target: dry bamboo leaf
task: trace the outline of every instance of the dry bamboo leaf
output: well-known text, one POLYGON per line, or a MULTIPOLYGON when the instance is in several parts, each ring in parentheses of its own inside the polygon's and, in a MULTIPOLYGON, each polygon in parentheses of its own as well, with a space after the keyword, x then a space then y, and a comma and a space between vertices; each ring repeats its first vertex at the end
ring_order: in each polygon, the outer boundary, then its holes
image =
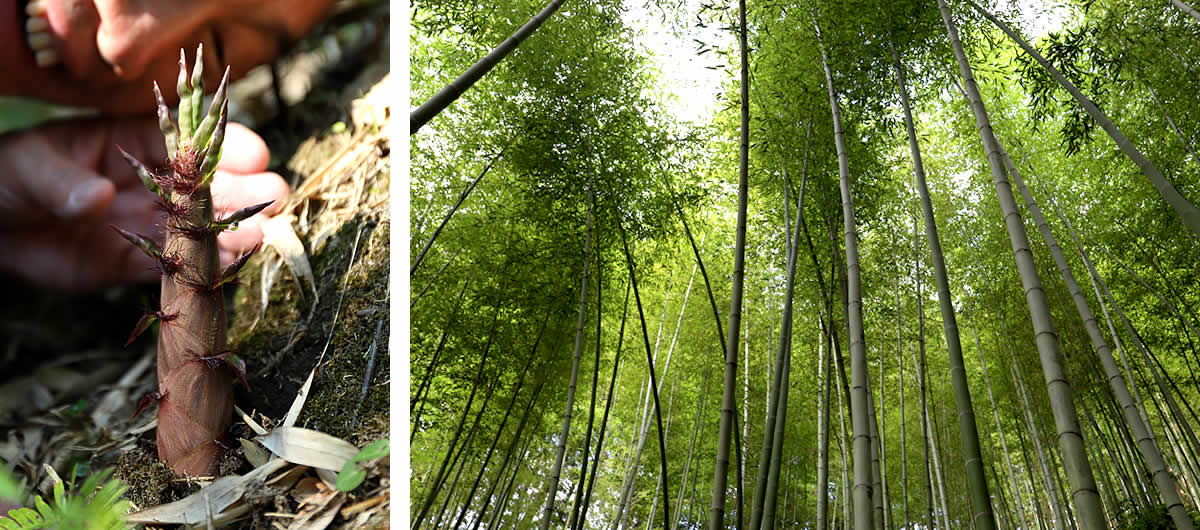
POLYGON ((283 214, 264 221, 261 225, 264 246, 275 250, 290 270, 298 283, 303 286, 302 278, 311 286, 314 297, 314 301, 319 299, 314 276, 303 246, 292 226, 295 217, 289 214, 283 214))
POLYGON ((289 465, 283 460, 273 459, 268 463, 253 470, 245 475, 221 477, 198 492, 178 501, 154 507, 129 515, 127 519, 129 523, 160 524, 196 524, 204 522, 210 508, 218 519, 232 506, 240 500, 247 490, 256 483, 261 483, 265 477, 289 465))
POLYGON ((97 427, 112 429, 111 422, 115 415, 123 408, 128 406, 130 402, 130 395, 129 391, 147 369, 151 366, 156 359, 152 351, 141 358, 121 377, 116 386, 107 392, 97 405, 92 414, 92 420, 97 427))
POLYGON ((282 426, 287 427, 291 427, 295 425, 297 421, 305 403, 312 384, 317 366, 313 367, 305 382, 299 390, 283 421, 282 426))
POLYGON ((258 435, 267 434, 268 430, 260 425, 250 416, 241 409, 235 403, 234 410, 248 427, 258 435))
POLYGON ((272 488, 286 490, 293 488, 302 477, 310 468, 307 466, 295 466, 286 472, 267 481, 266 485, 272 488))
POLYGON ((322 493, 319 504, 305 510, 288 526, 288 530, 322 530, 328 527, 337 515, 339 510, 346 500, 347 496, 333 489, 322 493))
POLYGON ((339 473, 329 469, 317 468, 315 471, 322 482, 329 490, 336 490, 336 479, 338 474, 339 473))
POLYGON ((317 478, 313 477, 305 477, 296 483, 294 487, 290 490, 291 497, 301 506, 316 503, 319 495, 323 492, 327 490, 317 478))
POLYGON ((257 467, 264 465, 270 460, 271 456, 270 452, 263 448, 258 444, 253 441, 243 438, 238 438, 243 450, 244 455, 246 459, 252 466, 257 467))
POLYGON ((23 428, 18 431, 20 435, 18 439, 25 459, 31 462, 40 462, 39 451, 43 446, 44 430, 36 426, 32 426, 23 428))
MULTIPOLYGON (((347 519, 357 513, 366 511, 373 508, 377 509, 386 501, 390 498, 390 492, 385 492, 376 496, 356 503, 342 510, 342 516, 347 519)), ((372 512, 375 510, 370 510, 372 512)))
POLYGON ((296 427, 281 426, 264 436, 257 437, 256 440, 275 454, 287 461, 320 469, 340 471, 347 461, 358 453, 359 449, 345 440, 318 431, 296 427))
POLYGON ((261 269, 260 288, 260 296, 261 302, 259 314, 252 328, 257 325, 258 320, 264 316, 269 303, 270 292, 282 266, 282 258, 275 256, 268 256, 265 261, 261 269))
MULTIPOLYGON (((231 507, 218 515, 214 515, 211 521, 213 528, 224 528, 234 526, 234 523, 238 523, 247 514, 253 509, 253 506, 242 503, 231 507)), ((197 530, 210 528, 208 521, 195 525, 191 525, 184 527, 190 530, 197 530)), ((236 528, 243 528, 244 524, 238 524, 236 528)))
POLYGON ((154 417, 145 424, 139 427, 130 430, 128 434, 133 435, 138 435, 156 428, 157 426, 157 417, 154 417))
POLYGON ((381 124, 386 125, 390 120, 391 105, 394 100, 394 92, 392 88, 392 80, 390 73, 381 79, 364 95, 351 102, 351 120, 356 128, 381 124))

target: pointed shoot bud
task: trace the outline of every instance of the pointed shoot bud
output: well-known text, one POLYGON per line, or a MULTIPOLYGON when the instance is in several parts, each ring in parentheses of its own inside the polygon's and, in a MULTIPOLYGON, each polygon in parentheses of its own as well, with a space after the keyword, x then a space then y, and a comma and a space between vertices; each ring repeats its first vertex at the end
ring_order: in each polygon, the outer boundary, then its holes
POLYGON ((159 319, 159 315, 156 311, 142 316, 124 345, 124 347, 128 347, 134 340, 144 332, 155 322, 159 319))
POLYGON ((261 242, 252 249, 235 260, 228 266, 224 270, 220 278, 214 287, 218 287, 236 280, 237 275, 247 262, 250 257, 261 246, 261 242))
POLYGON ((226 132, 228 116, 227 112, 228 100, 222 106, 216 128, 212 135, 208 148, 206 150, 201 163, 201 178, 199 186, 203 187, 209 184, 222 155, 223 151, 223 140, 226 132))
POLYGON ((144 235, 132 233, 110 224, 110 227, 117 231, 120 235, 137 247, 142 250, 145 254, 153 259, 158 260, 162 260, 162 249, 153 241, 144 235))
POLYGON ((218 120, 225 112, 227 105, 226 91, 229 80, 229 69, 227 66, 224 76, 215 93, 207 114, 199 124, 192 138, 192 144, 198 149, 204 149, 209 142, 211 136, 217 125, 218 120))
POLYGON ((179 133, 177 128, 171 118, 169 109, 167 106, 156 81, 152 84, 156 100, 157 113, 160 129, 164 135, 166 148, 168 155, 168 160, 174 158, 178 143, 179 137, 179 133))
POLYGON ((274 200, 243 208, 224 218, 219 221, 213 221, 210 225, 211 230, 215 232, 226 230, 235 231, 240 222, 260 212, 270 205, 274 203, 274 200))
POLYGON ((134 169, 137 175, 147 189, 165 198, 165 194, 150 172, 147 167, 131 155, 118 145, 117 149, 130 166, 134 169))
POLYGON ((198 126, 203 115, 203 110, 202 105, 205 89, 203 78, 203 43, 198 45, 191 78, 191 85, 193 89, 191 105, 192 120, 193 126, 198 126))
POLYGON ((166 398, 166 394, 152 391, 145 394, 140 400, 137 408, 133 416, 136 417, 148 406, 153 403, 156 403, 166 398))
POLYGON ((180 71, 177 84, 177 92, 180 98, 179 105, 179 127, 181 140, 190 138, 194 130, 191 106, 191 95, 192 91, 187 80, 187 70, 186 55, 181 48, 179 64, 180 71))
POLYGON ((247 392, 249 392, 250 388, 248 384, 245 361, 235 354, 231 352, 223 358, 227 365, 234 371, 238 378, 240 383, 243 385, 247 392))

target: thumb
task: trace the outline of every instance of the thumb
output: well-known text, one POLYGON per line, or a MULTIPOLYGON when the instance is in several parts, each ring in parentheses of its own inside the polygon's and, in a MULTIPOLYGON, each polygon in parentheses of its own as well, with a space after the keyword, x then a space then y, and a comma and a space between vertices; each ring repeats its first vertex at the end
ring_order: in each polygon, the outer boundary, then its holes
POLYGON ((8 173, 7 183, 0 177, 0 225, 19 225, 49 218, 68 220, 96 214, 105 210, 113 200, 116 190, 113 183, 85 166, 65 157, 41 137, 25 136, 8 145, 0 145, 0 167, 8 173))

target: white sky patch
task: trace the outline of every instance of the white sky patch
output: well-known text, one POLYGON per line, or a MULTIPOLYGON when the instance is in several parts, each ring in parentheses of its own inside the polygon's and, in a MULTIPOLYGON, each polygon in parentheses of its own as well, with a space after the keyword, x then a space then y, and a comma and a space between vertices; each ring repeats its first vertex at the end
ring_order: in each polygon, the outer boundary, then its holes
POLYGON ((1025 30, 1032 33, 1023 36, 1029 41, 1060 29, 1071 11, 1066 6, 1033 0, 1020 0, 1017 4, 1020 11, 1020 21, 1025 30))
MULTIPOLYGON (((659 87, 668 111, 679 120, 699 124, 707 124, 715 113, 722 84, 730 75, 723 69, 714 69, 718 65, 725 65, 723 58, 713 52, 697 55, 700 40, 715 48, 734 49, 735 37, 731 31, 721 31, 714 27, 698 28, 696 16, 701 0, 684 0, 685 6, 680 12, 689 14, 689 19, 674 21, 668 27, 662 11, 647 4, 646 0, 625 0, 625 23, 635 31, 635 43, 643 48, 659 72, 659 87)), ((1020 23, 1030 41, 1061 28, 1070 11, 1067 7, 1036 0, 1017 0, 1016 4, 1020 12, 1020 23)), ((995 10, 995 5, 987 9, 995 10)))
POLYGON ((635 31, 635 42, 643 48, 659 71, 660 88, 667 99, 665 103, 668 111, 678 119, 699 124, 709 123, 716 110, 717 99, 727 75, 723 69, 713 69, 725 61, 713 51, 697 56, 699 45, 694 38, 719 48, 727 48, 735 41, 730 31, 721 32, 712 27, 700 28, 696 26, 700 0, 687 0, 683 12, 690 14, 691 19, 674 21, 673 27, 668 27, 662 11, 646 5, 645 0, 625 0, 625 23, 635 31))

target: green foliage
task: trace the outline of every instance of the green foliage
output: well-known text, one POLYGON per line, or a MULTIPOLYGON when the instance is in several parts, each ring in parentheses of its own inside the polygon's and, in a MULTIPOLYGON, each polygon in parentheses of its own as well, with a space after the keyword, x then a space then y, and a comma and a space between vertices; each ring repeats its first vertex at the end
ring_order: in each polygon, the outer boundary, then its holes
MULTIPOLYGON (((111 469, 89 475, 77 488, 73 478, 69 487, 60 480, 54 483, 52 497, 49 502, 40 496, 34 498, 35 508, 24 507, 10 510, 6 517, 0 519, 0 529, 14 529, 60 528, 65 529, 83 528, 103 530, 128 528, 124 517, 130 506, 129 501, 122 498, 126 488, 119 480, 109 480, 111 469)), ((0 487, 6 479, 0 477, 0 487)), ((13 479, 8 475, 7 482, 13 479)))
POLYGON ((23 492, 19 483, 14 476, 3 467, 0 467, 0 499, 16 501, 21 499, 23 492))
POLYGON ((357 454, 348 460, 337 476, 335 486, 339 491, 348 492, 354 490, 365 480, 367 473, 366 468, 374 462, 388 455, 390 451, 389 439, 382 439, 366 446, 357 454))
MULTIPOLYGON (((666 83, 646 54, 652 36, 638 34, 622 2, 571 3, 411 142, 412 247, 419 250, 464 187, 494 158, 497 163, 447 226, 412 282, 414 295, 429 286, 412 310, 412 378, 431 380, 419 426, 412 426, 412 497, 423 501, 473 386, 496 382, 493 401, 481 412, 478 396, 467 418, 482 414, 479 432, 461 452, 476 458, 461 473, 471 476, 496 436, 499 448, 513 447, 514 470, 483 469, 483 483, 515 481, 514 495, 486 507, 505 506, 503 526, 536 522, 562 413, 570 365, 589 186, 597 192, 592 272, 603 290, 590 290, 582 360, 563 480, 575 484, 596 360, 596 302, 601 310, 597 415, 607 391, 615 393, 588 523, 613 511, 640 430, 647 374, 636 311, 626 315, 620 347, 621 303, 628 281, 617 222, 628 230, 652 346, 658 344, 657 366, 667 439, 671 494, 684 493, 684 506, 670 507, 688 522, 706 519, 722 388, 701 383, 708 370, 716 382, 724 363, 703 281, 697 274, 685 308, 683 300, 694 259, 679 218, 684 215, 703 257, 722 327, 728 326, 740 117, 735 12, 728 3, 650 2, 647 11, 675 31, 693 25, 718 34, 698 34, 696 53, 726 76, 710 123, 693 124, 671 117, 662 101, 666 83), (536 411, 520 437, 512 420, 499 427, 510 400, 536 411), (513 396, 521 369, 532 354, 539 394, 530 380, 513 396), (491 339, 492 350, 481 381, 474 380, 482 350, 491 339), (621 349, 616 389, 606 382, 621 349), (461 312, 452 318, 456 297, 466 284, 461 312), (490 318, 499 311, 495 336, 488 337, 490 318), (699 431, 691 461, 687 454, 694 428, 699 431), (686 464, 691 475, 685 488, 679 479, 686 464)), ((817 312, 824 310, 816 269, 833 296, 833 321, 847 350, 840 281, 846 270, 832 123, 812 20, 819 20, 842 104, 859 235, 865 324, 874 400, 886 422, 886 467, 894 517, 900 518, 901 421, 905 426, 910 518, 928 501, 917 482, 923 457, 914 357, 921 340, 927 349, 928 395, 952 523, 966 524, 966 488, 942 328, 921 220, 915 230, 912 168, 891 67, 891 43, 909 71, 916 126, 947 266, 984 453, 1005 476, 1000 433, 1017 468, 1037 466, 1030 436, 1055 449, 1053 421, 1028 310, 976 124, 952 80, 958 77, 935 2, 902 0, 894 2, 770 2, 749 5, 751 91, 750 184, 743 339, 737 367, 736 412, 744 427, 746 480, 753 483, 770 373, 780 334, 786 224, 794 223, 802 168, 808 168, 803 214, 819 264, 814 268, 804 241, 799 244, 789 415, 784 445, 792 475, 779 477, 792 520, 810 519, 816 454, 817 312), (977 350, 982 350, 998 410, 993 420, 977 350), (925 328, 919 336, 916 283, 920 280, 925 328), (1033 424, 1026 422, 1017 377, 1027 392, 1033 424), (901 357, 904 364, 905 410, 898 410, 901 357)), ((1051 78, 990 24, 958 1, 952 3, 994 127, 1040 203, 1076 277, 1086 283, 1082 260, 1047 200, 1057 199, 1129 318, 1188 401, 1195 402, 1198 356, 1185 322, 1200 304, 1200 251, 1141 175, 1051 78), (1164 304, 1128 272, 1134 271, 1171 303, 1164 304)), ((1122 127, 1188 197, 1200 197, 1196 165, 1165 120, 1170 115, 1193 146, 1200 140, 1200 74, 1200 25, 1148 0, 1097 2, 1072 11, 1047 37, 1026 26, 1021 32, 1122 127)), ((501 40, 545 3, 538 1, 424 0, 414 3, 412 99, 414 106, 501 40)), ((1109 422, 1107 384, 1050 255, 1026 218, 1071 383, 1099 421, 1109 422)), ((634 480, 632 524, 643 525, 655 498, 657 452, 653 431, 634 480)), ((1154 406, 1147 368, 1134 353, 1130 360, 1157 433, 1166 423, 1154 406)), ((837 384, 831 419, 831 480, 842 497, 837 384)), ((1118 320, 1116 326, 1127 356, 1134 347, 1118 320)), ((1095 443, 1095 462, 1115 461, 1095 443)), ((1083 285, 1094 312, 1103 317, 1088 284, 1083 285)), ((727 523, 732 525, 732 466, 727 523)), ((1022 21, 1011 9, 1001 18, 1022 21)))
MULTIPOLYGON (((1117 507, 1119 516, 1114 527, 1126 530, 1172 530, 1176 527, 1171 518, 1166 507, 1161 505, 1155 505, 1148 507, 1141 507, 1129 502, 1117 507)), ((1200 512, 1189 510, 1189 515, 1196 525, 1200 525, 1200 512)))

